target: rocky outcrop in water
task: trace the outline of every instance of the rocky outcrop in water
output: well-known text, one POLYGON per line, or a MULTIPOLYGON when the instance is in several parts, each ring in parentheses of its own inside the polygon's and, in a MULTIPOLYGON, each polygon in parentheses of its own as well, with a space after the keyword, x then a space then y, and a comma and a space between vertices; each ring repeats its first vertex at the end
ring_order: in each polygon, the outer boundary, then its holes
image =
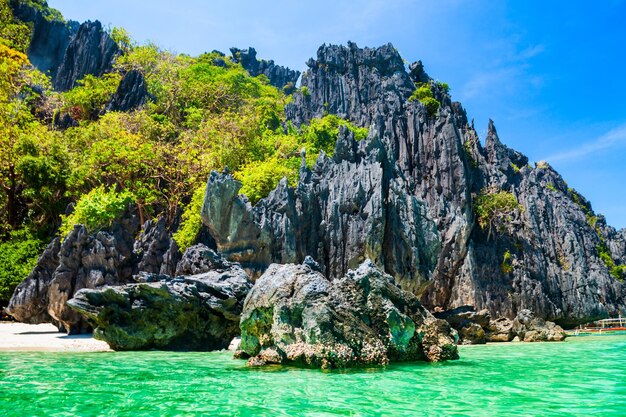
POLYGON ((513 340, 516 334, 513 331, 513 323, 511 319, 504 317, 502 317, 495 320, 490 321, 489 325, 485 333, 487 342, 509 342, 513 340))
POLYGON ((531 342, 554 341, 561 341, 565 339, 566 335, 561 327, 552 322, 546 321, 541 318, 535 316, 530 310, 524 309, 519 312, 512 324, 512 332, 518 337, 520 341, 531 342))
POLYGON ((148 100, 149 96, 144 76, 139 70, 132 70, 124 75, 116 91, 107 105, 106 110, 109 111, 119 111, 124 112, 133 110, 145 104, 148 100))
POLYGON ((492 319, 490 313, 486 310, 476 311, 472 306, 463 306, 455 309, 433 314, 438 318, 446 320, 459 334, 459 343, 464 344, 483 344, 487 342, 509 342, 515 340, 528 342, 549 341, 561 341, 565 339, 566 335, 562 328, 554 323, 537 317, 529 310, 525 309, 520 311, 514 320, 504 318, 492 319))
POLYGON ((446 320, 459 334, 459 343, 464 344, 483 344, 487 342, 485 330, 488 331, 491 320, 491 314, 486 310, 482 310, 478 312, 471 306, 463 306, 447 311, 434 313, 434 317, 446 320))
POLYGON ((458 358, 455 334, 445 321, 436 319, 422 307, 415 296, 400 289, 389 275, 384 274, 367 260, 357 269, 332 282, 306 265, 271 265, 262 277, 258 279, 245 302, 241 320, 241 339, 239 357, 251 357, 248 362, 251 366, 275 363, 285 363, 326 368, 339 368, 361 365, 384 365, 392 361, 412 361, 417 360, 440 361, 458 358))
POLYGON ((173 349, 178 350, 199 350, 203 351, 225 349, 234 337, 239 335, 239 321, 244 300, 252 285, 246 273, 236 264, 216 259, 213 270, 197 275, 173 278, 161 275, 142 274, 136 278, 139 282, 119 286, 79 290, 68 303, 69 307, 87 317, 94 328, 94 336, 98 339, 105 341, 115 350, 173 349))
MULTIPOLYGON (((333 155, 321 154, 312 168, 302 165, 298 186, 290 188, 284 179, 267 197, 253 206, 239 192, 241 186, 228 174, 211 173, 201 214, 210 240, 229 261, 238 262, 254 278, 261 276, 272 263, 301 264, 309 255, 319 263, 319 271, 331 281, 339 280, 369 258, 378 269, 390 274, 404 290, 417 294, 426 308, 447 310, 469 305, 479 311, 487 310, 493 319, 488 326, 479 324, 487 341, 513 339, 513 320, 526 308, 538 317, 567 327, 626 311, 626 287, 612 276, 598 250, 605 245, 615 265, 626 265, 626 231, 612 230, 579 193, 568 188, 562 178, 546 162, 531 166, 524 155, 503 145, 492 121, 483 147, 461 104, 452 101, 445 85, 431 80, 420 61, 411 64, 408 72, 398 52, 389 44, 379 48, 360 48, 351 42, 346 46, 323 45, 315 58, 308 61, 301 87, 285 110, 289 122, 297 126, 331 112, 369 129, 368 138, 358 142, 347 128, 340 129, 333 155), (507 192, 520 204, 495 227, 481 227, 475 213, 481 194, 507 192), (434 112, 418 100, 409 99, 417 87, 427 85, 440 105, 434 112)), ((181 271, 192 273, 206 267, 201 254, 204 249, 192 251, 179 263, 180 253, 167 232, 154 230, 154 241, 140 243, 141 253, 151 254, 136 269, 172 275, 180 264, 181 271)), ((234 51, 251 74, 263 67, 256 59, 255 51, 234 51)), ((471 323, 458 329, 468 340, 482 340, 483 334, 471 323)))
POLYGON ((281 89, 288 85, 294 86, 300 76, 300 72, 281 66, 275 64, 273 60, 258 60, 256 57, 257 52, 254 48, 250 47, 246 49, 230 48, 233 62, 240 63, 248 72, 251 76, 265 75, 269 80, 271 85, 281 89))

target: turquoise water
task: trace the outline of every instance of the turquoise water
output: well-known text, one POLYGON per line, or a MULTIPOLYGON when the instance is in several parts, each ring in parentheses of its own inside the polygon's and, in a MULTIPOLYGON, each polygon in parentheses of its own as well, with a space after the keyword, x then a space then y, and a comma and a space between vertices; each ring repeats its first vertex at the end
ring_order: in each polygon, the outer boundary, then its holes
POLYGON ((394 365, 386 368, 336 372, 277 367, 259 370, 246 368, 244 362, 233 360, 227 352, 207 353, 130 352, 122 353, 0 353, 0 416, 167 416, 171 415, 246 416, 413 416, 417 415, 434 416, 448 415, 471 416, 538 416, 573 415, 626 416, 626 336, 574 337, 563 343, 522 344, 497 344, 482 346, 461 347, 462 360, 441 364, 414 364, 394 365))

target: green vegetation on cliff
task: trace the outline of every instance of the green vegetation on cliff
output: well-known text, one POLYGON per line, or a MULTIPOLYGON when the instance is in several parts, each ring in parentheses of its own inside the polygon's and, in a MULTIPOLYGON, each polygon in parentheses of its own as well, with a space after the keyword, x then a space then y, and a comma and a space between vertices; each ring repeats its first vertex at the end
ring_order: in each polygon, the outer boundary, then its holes
MULTIPOLYGON (((152 44, 136 45, 125 30, 115 27, 109 34, 125 53, 116 59, 113 71, 98 77, 88 74, 71 90, 61 93, 52 91, 49 77, 33 69, 26 55, 32 28, 13 17, 7 0, 0 1, 0 200, 5 209, 0 215, 0 243, 38 250, 18 250, 23 271, 13 269, 3 262, 0 266, 0 279, 8 292, 24 277, 41 249, 41 242, 30 239, 35 229, 46 239, 57 233, 64 236, 77 224, 85 224, 91 231, 107 227, 125 207, 134 207, 141 221, 163 216, 171 223, 183 208, 182 227, 174 238, 182 249, 192 245, 200 227, 200 217, 189 212, 198 208, 199 194, 193 191, 202 189, 211 171, 228 168, 243 185, 242 190, 253 204, 264 197, 285 177, 293 186, 297 181, 304 151, 306 165, 311 167, 321 152, 332 155, 340 126, 346 126, 359 140, 367 136, 367 129, 359 128, 333 115, 327 115, 297 129, 285 122, 284 107, 292 98, 271 85, 264 75, 253 77, 239 64, 216 51, 195 57, 170 52, 152 44), (118 89, 124 76, 133 70, 140 72, 144 78, 148 97, 145 105, 128 112, 107 111, 107 105, 118 89), (71 120, 61 129, 58 120, 71 120), (65 213, 69 203, 73 203, 73 212, 65 213)), ((63 19, 54 11, 45 9, 43 14, 53 19, 63 19)), ((35 2, 39 9, 44 3, 35 2)))
MULTIPOLYGON (((410 101, 414 101, 417 100, 425 106, 427 111, 431 116, 435 114, 439 108, 441 104, 434 96, 430 85, 426 83, 421 83, 409 98, 410 101)), ((446 83, 442 83, 441 87, 445 92, 449 91, 449 87, 446 83)))
POLYGON ((476 218, 480 227, 484 230, 488 231, 488 237, 491 237, 494 232, 501 233, 510 232, 512 228, 512 224, 515 219, 524 208, 517 200, 514 194, 510 192, 498 189, 490 188, 486 188, 474 200, 474 207, 476 218))

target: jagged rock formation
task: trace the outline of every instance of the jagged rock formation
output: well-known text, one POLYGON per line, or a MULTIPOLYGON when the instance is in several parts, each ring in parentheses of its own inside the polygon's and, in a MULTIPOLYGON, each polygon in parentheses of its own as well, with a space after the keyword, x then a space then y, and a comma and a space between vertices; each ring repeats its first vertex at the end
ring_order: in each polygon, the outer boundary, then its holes
POLYGON ((511 231, 490 239, 483 230, 475 227, 470 243, 470 249, 455 285, 449 287, 449 292, 440 291, 439 297, 433 297, 434 303, 444 303, 447 296, 452 303, 469 304, 506 312, 510 318, 523 309, 529 309, 544 318, 566 326, 573 326, 581 322, 616 314, 625 307, 624 286, 608 273, 607 268, 599 257, 597 247, 601 244, 599 232, 588 222, 587 215, 591 207, 578 193, 569 189, 559 174, 543 161, 533 168, 527 165, 527 158, 503 145, 500 141, 494 126, 490 123, 484 150, 477 143, 473 155, 478 165, 476 178, 480 187, 489 186, 511 191, 524 208, 519 219, 513 222, 511 231), (509 272, 502 267, 507 250, 511 257, 509 272))
MULTIPOLYGON (((626 265, 626 231, 615 231, 593 212, 590 204, 577 192, 569 189, 561 177, 545 162, 531 168, 526 157, 502 144, 491 121, 484 147, 460 103, 452 102, 445 86, 431 80, 420 61, 411 64, 408 72, 398 52, 389 44, 379 48, 359 48, 351 42, 346 46, 321 46, 302 78, 302 86, 285 110, 289 122, 297 126, 331 112, 369 129, 369 137, 357 143, 349 129, 341 128, 333 155, 321 154, 312 169, 302 165, 298 186, 290 188, 285 180, 253 207, 239 192, 240 186, 228 173, 210 175, 202 215, 208 234, 202 236, 230 261, 238 262, 254 278, 261 276, 271 263, 302 263, 309 255, 319 263, 319 271, 331 280, 339 280, 368 258, 406 290, 418 295, 425 307, 449 309, 469 305, 478 310, 486 309, 494 320, 482 328, 486 341, 513 339, 512 321, 522 310, 529 309, 538 317, 567 327, 626 311, 626 287, 612 276, 597 250, 605 244, 615 264, 626 265), (504 191, 513 196, 522 207, 492 231, 477 224, 476 199, 486 190, 504 191), (441 107, 429 112, 419 100, 408 100, 419 84, 427 84, 441 107)), ((183 260, 168 231, 154 226, 149 239, 137 244, 130 263, 134 274, 142 270, 158 273, 194 273, 205 268, 204 248, 190 250, 183 260)), ((115 55, 94 23, 81 28, 88 42, 74 45, 62 74, 76 74, 67 67, 105 68, 105 56, 115 55), (79 58, 93 49, 94 59, 79 58)), ((232 52, 251 73, 268 69, 257 60, 254 50, 232 52)), ((72 329, 72 320, 63 319, 62 303, 76 291, 72 284, 58 300, 49 293, 49 301, 57 303, 52 317, 72 329)), ((139 74, 134 76, 128 101, 120 92, 120 102, 135 102, 139 74)), ((474 340, 483 338, 477 326, 469 326, 465 334, 474 340)), ((19 294, 33 294, 41 281, 30 280, 33 289, 19 294)), ((13 308, 30 301, 16 301, 13 308)))
POLYGON ((404 62, 391 43, 378 48, 358 48, 356 44, 349 42, 348 46, 324 45, 318 49, 316 60, 311 59, 307 62, 308 70, 302 75, 301 90, 305 87, 307 92, 294 95, 294 103, 286 108, 287 117, 297 125, 304 123, 315 117, 323 117, 324 111, 348 119, 360 126, 367 126, 385 119, 386 123, 393 124, 403 112, 405 103, 415 88, 409 74, 405 71, 404 62))
POLYGON ((27 53, 32 64, 41 71, 50 75, 52 79, 55 79, 57 72, 63 61, 67 49, 71 39, 76 34, 80 24, 72 21, 66 22, 49 15, 47 4, 41 7, 38 7, 28 2, 17 0, 11 0, 10 5, 14 13, 14 16, 24 22, 31 23, 33 28, 32 38, 27 53))
POLYGON ((53 87, 58 91, 65 91, 74 87, 77 81, 89 74, 100 76, 111 69, 114 60, 122 51, 103 28, 99 21, 92 22, 88 21, 81 24, 72 21, 66 22, 60 18, 52 15, 46 1, 41 5, 15 0, 11 0, 11 6, 17 18, 33 25, 33 32, 31 41, 28 51, 28 56, 33 65, 41 71, 50 75, 53 87))
POLYGON ((440 246, 434 222, 428 221, 424 204, 403 192, 404 183, 401 178, 386 182, 382 165, 384 150, 376 138, 357 143, 351 132, 342 128, 333 159, 322 154, 312 170, 302 168, 300 184, 295 190, 289 189, 284 181, 265 199, 252 208, 245 198, 237 195, 241 185, 229 175, 213 173, 208 181, 205 201, 202 210, 203 219, 216 241, 220 252, 239 262, 257 276, 272 263, 301 262, 309 254, 321 264, 323 273, 331 277, 340 277, 369 258, 381 265, 409 290, 416 290, 428 280, 428 271, 435 267, 440 246))
POLYGON ((616 231, 613 227, 607 226, 603 217, 599 217, 598 222, 601 228, 603 237, 608 244, 608 245, 612 258, 617 260, 619 265, 626 265, 626 229, 616 231))
POLYGON ((149 97, 144 76, 139 70, 132 70, 124 75, 115 93, 109 102, 106 107, 106 111, 119 111, 126 112, 137 108, 145 104, 149 97))
POLYGON ((273 60, 259 60, 255 57, 257 53, 255 49, 251 47, 242 50, 234 47, 230 48, 233 62, 239 63, 253 76, 257 76, 262 74, 268 77, 270 84, 280 89, 288 85, 294 86, 300 76, 300 72, 281 66, 275 64, 273 60))
POLYGON ((172 236, 173 231, 162 218, 150 220, 144 224, 140 233, 137 218, 128 211, 123 218, 108 229, 91 234, 82 226, 78 226, 62 241, 58 238, 54 239, 41 256, 31 274, 16 289, 6 311, 19 321, 36 324, 51 322, 67 333, 78 333, 90 331, 91 326, 82 315, 68 308, 66 303, 82 288, 97 289, 106 286, 122 285, 133 281, 133 275, 148 274, 164 276, 195 275, 218 269, 226 269, 228 264, 206 245, 212 246, 214 242, 202 231, 197 238, 198 242, 206 242, 191 247, 182 256, 172 236))
POLYGON ((443 85, 431 81, 420 62, 411 65, 410 74, 393 46, 361 49, 351 42, 346 46, 321 46, 302 78, 302 87, 286 110, 287 118, 297 126, 329 111, 371 130, 368 139, 357 144, 347 131, 341 130, 333 158, 321 155, 312 170, 302 168, 299 185, 292 190, 283 182, 265 199, 252 208, 245 198, 236 196, 240 187, 228 177, 213 175, 209 180, 203 218, 215 238, 219 249, 259 275, 271 262, 301 262, 309 254, 319 261, 324 274, 336 279, 367 257, 394 277, 406 289, 420 294, 425 305, 447 309, 468 305, 488 310, 492 316, 514 318, 522 309, 530 309, 542 318, 571 326, 626 310, 625 287, 610 275, 597 250, 604 232, 616 263, 624 262, 621 241, 624 232, 610 232, 600 220, 594 228, 587 221, 591 208, 574 190, 569 190, 560 176, 545 163, 530 168, 527 157, 502 145, 492 122, 483 148, 460 103, 452 102, 443 85), (487 188, 511 193, 523 207, 502 229, 493 234, 479 227, 475 218, 475 199, 487 188), (420 102, 407 100, 418 83, 427 83, 441 106, 431 115, 420 102))
POLYGON ((90 235, 84 226, 76 226, 65 239, 61 245, 59 253, 59 264, 54 273, 48 292, 48 313, 55 320, 70 334, 88 331, 90 327, 81 315, 68 308, 66 302, 79 290, 83 288, 94 288, 106 285, 114 285, 127 282, 132 275, 132 251, 134 236, 138 228, 136 222, 123 223, 111 232, 100 231, 95 235, 90 235))
POLYGON ((172 237, 172 231, 168 228, 164 217, 159 219, 149 220, 143 225, 142 232, 134 243, 133 254, 135 258, 136 266, 133 271, 134 275, 140 272, 155 274, 169 275, 173 276, 180 258, 180 253, 176 243, 172 237))
POLYGON ((251 287, 250 279, 238 265, 216 260, 219 267, 200 275, 172 278, 160 275, 143 275, 137 278, 142 282, 113 287, 79 290, 68 303, 69 307, 86 316, 94 327, 94 337, 107 342, 113 350, 173 349, 192 350, 217 350, 227 348, 232 339, 239 334, 239 321, 244 300, 251 287))
POLYGON ((73 88, 80 79, 89 74, 100 76, 111 69, 114 60, 121 52, 119 47, 103 29, 99 21, 92 22, 88 21, 80 25, 77 32, 71 39, 65 52, 63 60, 53 81, 54 88, 59 91, 65 91, 73 88))
POLYGON ((436 319, 420 304, 415 296, 400 289, 389 275, 384 274, 367 260, 358 269, 348 272, 345 277, 331 281, 306 265, 271 265, 257 282, 246 299, 241 319, 241 341, 237 357, 250 357, 249 364, 287 363, 326 368, 379 364, 383 365, 393 361, 406 361, 417 360, 440 361, 458 358, 455 334, 445 321, 436 319))

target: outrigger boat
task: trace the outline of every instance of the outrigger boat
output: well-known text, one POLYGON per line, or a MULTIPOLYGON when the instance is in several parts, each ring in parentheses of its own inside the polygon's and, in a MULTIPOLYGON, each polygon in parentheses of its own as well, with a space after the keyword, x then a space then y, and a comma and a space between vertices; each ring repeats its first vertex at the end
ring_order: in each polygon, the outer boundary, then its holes
POLYGON ((622 318, 621 316, 617 318, 611 318, 600 320, 582 325, 575 329, 568 332, 568 336, 602 335, 603 334, 614 334, 618 332, 626 332, 626 318, 622 318))

